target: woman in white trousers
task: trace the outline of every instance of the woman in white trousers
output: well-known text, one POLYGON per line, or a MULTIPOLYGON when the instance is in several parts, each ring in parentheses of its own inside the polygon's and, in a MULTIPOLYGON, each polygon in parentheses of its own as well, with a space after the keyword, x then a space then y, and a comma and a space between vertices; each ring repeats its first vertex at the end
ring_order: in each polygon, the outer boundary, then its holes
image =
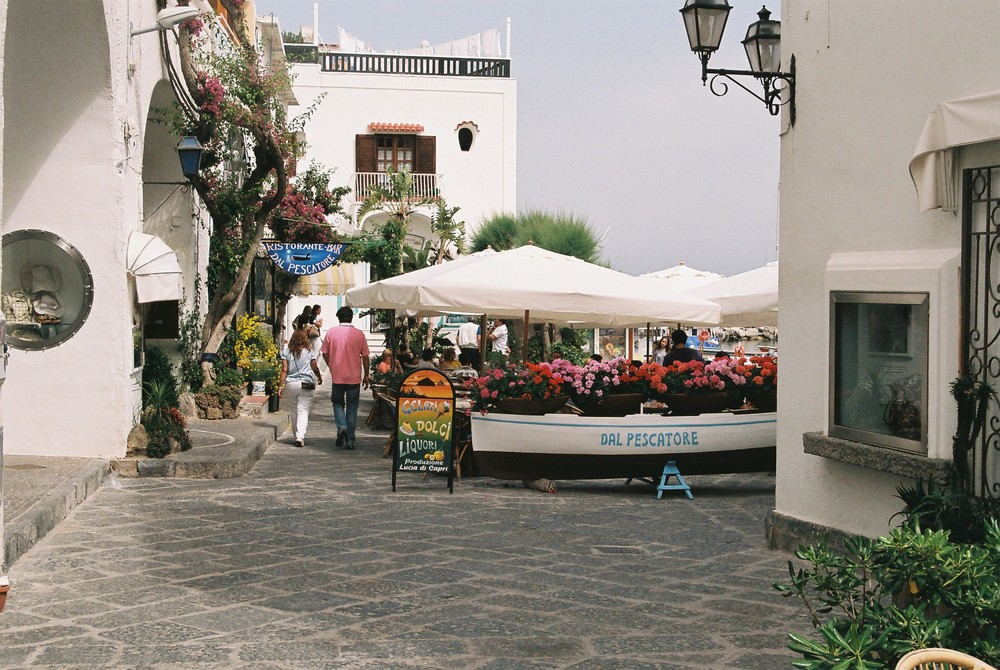
POLYGON ((318 352, 313 350, 307 331, 303 329, 298 329, 293 332, 282 358, 282 371, 280 376, 278 393, 279 397, 287 400, 296 447, 303 447, 308 423, 309 413, 315 393, 316 386, 322 384, 322 376, 317 362, 318 352))

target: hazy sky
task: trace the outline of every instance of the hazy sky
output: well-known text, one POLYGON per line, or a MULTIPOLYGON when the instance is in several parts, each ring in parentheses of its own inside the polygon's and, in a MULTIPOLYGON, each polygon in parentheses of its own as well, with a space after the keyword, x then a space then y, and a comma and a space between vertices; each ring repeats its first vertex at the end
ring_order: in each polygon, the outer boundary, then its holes
MULTIPOLYGON (((755 98, 733 86, 726 97, 717 97, 701 84, 699 60, 689 50, 680 13, 681 0, 319 0, 319 27, 322 40, 336 42, 338 26, 379 50, 416 48, 423 39, 435 45, 496 27, 505 36, 506 18, 511 17, 511 68, 518 87, 517 207, 570 212, 586 220, 603 238, 603 255, 616 269, 635 274, 667 268, 682 260, 691 266, 728 275, 758 267, 777 258, 777 220, 779 124, 755 98)), ((760 7, 759 0, 734 0, 721 50, 712 57, 711 68, 748 69, 741 41, 760 7)), ((258 14, 274 13, 285 31, 312 24, 314 0, 255 0, 258 14)), ((770 8, 779 19, 780 1, 770 8)))

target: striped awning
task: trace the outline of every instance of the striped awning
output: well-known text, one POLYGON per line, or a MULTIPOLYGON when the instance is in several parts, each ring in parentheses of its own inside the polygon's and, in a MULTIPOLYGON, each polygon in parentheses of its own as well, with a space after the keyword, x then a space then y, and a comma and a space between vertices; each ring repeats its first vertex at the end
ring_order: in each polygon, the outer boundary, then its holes
POLYGON ((355 286, 355 264, 336 264, 318 273, 301 277, 296 283, 292 292, 296 295, 310 295, 329 296, 340 295, 355 286))

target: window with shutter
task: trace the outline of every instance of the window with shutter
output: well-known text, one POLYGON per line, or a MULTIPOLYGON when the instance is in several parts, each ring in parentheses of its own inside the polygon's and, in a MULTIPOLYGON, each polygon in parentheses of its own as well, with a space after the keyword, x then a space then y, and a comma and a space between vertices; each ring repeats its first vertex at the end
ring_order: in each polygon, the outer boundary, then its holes
POLYGON ((356 135, 356 172, 361 173, 369 173, 376 172, 376 135, 356 135))
POLYGON ((427 174, 436 174, 436 138, 433 136, 416 136, 416 172, 427 174))

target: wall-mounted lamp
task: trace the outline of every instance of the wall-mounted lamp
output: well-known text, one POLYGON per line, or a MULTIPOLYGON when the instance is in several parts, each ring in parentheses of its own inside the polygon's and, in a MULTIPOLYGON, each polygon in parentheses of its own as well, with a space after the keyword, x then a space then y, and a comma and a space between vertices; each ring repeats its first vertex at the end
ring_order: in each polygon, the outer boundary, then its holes
POLYGON ((709 88, 716 96, 724 96, 729 90, 725 81, 715 82, 721 77, 734 83, 764 103, 771 115, 779 115, 781 106, 788 104, 789 122, 794 126, 795 118, 794 94, 795 62, 794 54, 790 59, 789 72, 780 72, 780 21, 770 20, 770 13, 764 6, 758 13, 759 20, 749 25, 743 44, 750 64, 750 70, 711 69, 707 67, 709 59, 719 47, 731 7, 727 0, 686 0, 685 5, 681 10, 691 49, 701 59, 703 85, 708 81, 708 75, 713 75, 709 88), (750 76, 761 81, 763 88, 763 96, 737 81, 736 76, 750 76))
POLYGON ((200 13, 198 8, 189 6, 178 6, 161 10, 157 13, 155 25, 137 29, 131 32, 131 36, 157 31, 161 31, 170 29, 186 20, 196 17, 200 13))
POLYGON ((189 180, 197 176, 199 172, 203 148, 197 138, 192 136, 184 136, 176 147, 181 165, 182 173, 189 180))

